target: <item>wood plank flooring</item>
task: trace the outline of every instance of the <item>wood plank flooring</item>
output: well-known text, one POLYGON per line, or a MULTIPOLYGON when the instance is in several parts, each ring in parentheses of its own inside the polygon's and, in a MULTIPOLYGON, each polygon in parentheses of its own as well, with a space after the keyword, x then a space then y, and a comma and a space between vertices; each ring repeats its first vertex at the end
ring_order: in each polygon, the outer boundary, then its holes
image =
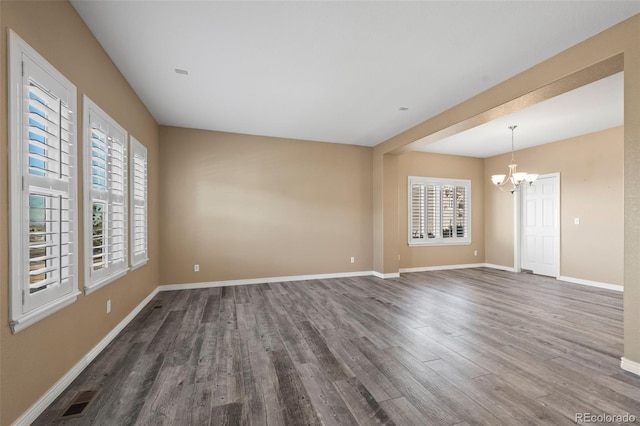
POLYGON ((619 369, 623 346, 622 293, 559 282, 550 278, 478 268, 474 269, 403 274, 398 280, 362 277, 161 292, 35 422, 39 425, 315 425, 575 425, 576 413, 620 415, 630 414, 640 418, 640 378, 619 369), (60 421, 59 417, 79 391, 98 390, 98 397, 81 417, 60 421))

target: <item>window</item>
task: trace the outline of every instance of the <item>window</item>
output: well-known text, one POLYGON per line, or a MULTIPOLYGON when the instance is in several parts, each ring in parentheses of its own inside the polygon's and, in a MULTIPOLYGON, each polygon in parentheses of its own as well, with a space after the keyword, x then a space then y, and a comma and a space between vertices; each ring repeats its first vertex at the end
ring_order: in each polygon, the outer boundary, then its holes
POLYGON ((85 290, 87 294, 126 274, 128 269, 127 254, 127 164, 126 131, 86 96, 84 96, 84 176, 85 258, 85 290))
POLYGON ((139 142, 135 138, 131 137, 130 164, 130 170, 132 185, 130 196, 131 212, 132 223, 131 230, 131 264, 132 268, 138 267, 144 265, 148 261, 147 246, 148 227, 147 224, 147 149, 139 142))
POLYGON ((9 140, 10 218, 10 325, 14 333, 73 303, 79 294, 77 287, 76 164, 75 131, 76 87, 11 30, 9 36, 9 140))
POLYGON ((459 180, 419 177, 410 176, 408 180, 408 241, 409 245, 469 244, 471 240, 471 213, 470 209, 471 185, 470 180, 459 180))

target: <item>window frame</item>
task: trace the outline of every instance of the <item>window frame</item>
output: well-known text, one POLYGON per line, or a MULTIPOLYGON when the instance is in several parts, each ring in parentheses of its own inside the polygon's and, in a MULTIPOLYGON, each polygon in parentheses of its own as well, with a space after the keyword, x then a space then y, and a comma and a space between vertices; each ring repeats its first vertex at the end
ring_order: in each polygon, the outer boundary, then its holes
POLYGON ((130 234, 131 246, 129 251, 130 255, 130 264, 131 270, 144 266, 148 261, 148 178, 148 163, 147 148, 130 134, 129 166, 130 184, 129 192, 130 202, 130 234), (144 249, 141 253, 136 253, 136 208, 142 206, 144 210, 144 243, 143 241, 144 249), (136 190, 135 188, 137 175, 135 168, 136 155, 143 159, 143 168, 144 170, 143 179, 144 200, 136 199, 136 190))
POLYGON ((84 290, 87 295, 124 276, 129 271, 128 258, 128 224, 128 150, 127 146, 128 134, 125 129, 121 126, 85 94, 83 100, 84 201, 84 271, 85 275, 84 290), (94 124, 98 125, 105 138, 104 142, 106 150, 104 191, 98 190, 93 187, 93 145, 92 136, 94 124), (106 265, 98 270, 94 270, 93 265, 94 250, 93 241, 93 211, 95 203, 104 205, 103 216, 103 237, 104 254, 106 265), (122 176, 123 182, 120 196, 114 188, 113 157, 114 145, 116 140, 120 140, 122 148, 122 176), (121 206, 122 228, 121 241, 116 243, 112 241, 114 237, 112 233, 116 204, 121 206), (114 262, 112 258, 112 249, 115 244, 121 244, 123 253, 120 259, 114 262))
POLYGON ((408 243, 409 247, 430 246, 471 245, 472 227, 472 222, 471 197, 472 193, 471 180, 465 179, 457 179, 439 178, 415 176, 408 176, 407 195, 407 233, 408 243), (465 187, 465 193, 464 208, 465 214, 464 219, 466 231, 466 236, 458 237, 457 232, 454 232, 451 237, 442 237, 442 226, 437 227, 440 234, 432 238, 414 238, 412 234, 413 194, 412 189, 413 185, 424 185, 425 189, 424 204, 424 213, 425 217, 424 221, 425 233, 428 233, 427 229, 427 216, 429 209, 428 204, 429 198, 426 194, 426 188, 433 186, 438 188, 437 193, 439 195, 436 222, 441 224, 442 218, 442 188, 446 186, 461 187, 465 187))
POLYGON ((78 296, 78 237, 77 220, 78 216, 77 193, 77 88, 54 67, 13 31, 9 30, 8 56, 9 172, 9 215, 10 232, 9 255, 10 276, 9 291, 9 322, 12 332, 16 333, 75 302, 78 296), (30 265, 38 256, 34 257, 30 238, 39 233, 30 229, 32 211, 31 198, 36 196, 50 197, 43 206, 45 229, 42 237, 46 243, 50 237, 52 241, 41 249, 46 251, 43 270, 50 270, 56 280, 39 291, 31 292, 30 265), (41 107, 57 114, 57 135, 53 133, 56 128, 37 127, 46 134, 45 139, 54 138, 58 146, 44 142, 41 154, 32 150, 31 133, 29 126, 33 127, 27 108, 31 99, 37 102, 32 84, 43 97, 59 100, 57 107, 67 109, 65 113, 46 107, 41 107), (30 173, 31 160, 42 154, 44 166, 48 168, 42 174, 30 173), (68 173, 67 177, 51 177, 48 162, 57 166, 60 174, 68 173), (68 136, 67 146, 63 146, 64 134, 68 136), (57 198, 57 208, 51 201, 57 198), (63 162, 66 155, 68 163, 63 162))

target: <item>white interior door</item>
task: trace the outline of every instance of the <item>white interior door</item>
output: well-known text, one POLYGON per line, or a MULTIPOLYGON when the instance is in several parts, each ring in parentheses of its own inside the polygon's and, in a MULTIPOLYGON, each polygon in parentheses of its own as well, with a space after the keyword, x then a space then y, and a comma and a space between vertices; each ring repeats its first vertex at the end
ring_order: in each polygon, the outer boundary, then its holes
POLYGON ((531 186, 525 185, 521 188, 522 194, 522 210, 521 265, 522 269, 530 270, 535 274, 555 277, 559 276, 560 246, 560 178, 559 173, 538 176, 540 177, 531 186))

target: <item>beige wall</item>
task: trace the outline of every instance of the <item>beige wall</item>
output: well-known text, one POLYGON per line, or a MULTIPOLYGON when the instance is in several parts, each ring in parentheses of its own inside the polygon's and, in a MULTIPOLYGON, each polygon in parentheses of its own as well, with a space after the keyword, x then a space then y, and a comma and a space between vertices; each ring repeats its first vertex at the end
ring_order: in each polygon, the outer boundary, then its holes
MULTIPOLYGON (((384 176, 384 156, 380 155, 374 155, 373 160, 373 205, 380 207, 373 210, 373 271, 384 272, 384 261, 383 256, 385 252, 382 248, 384 244, 385 239, 381 232, 375 232, 375 230, 382 231, 386 229, 383 222, 384 216, 383 210, 384 200, 384 193, 383 184, 385 183, 384 176)), ((394 203, 390 206, 397 209, 394 203)))
MULTIPOLYGON (((561 234, 560 275, 570 277, 619 285, 623 285, 624 204, 623 151, 624 131, 623 126, 570 139, 519 151, 515 154, 519 169, 542 174, 560 172, 561 203, 561 234), (573 224, 576 217, 580 218, 580 225, 573 224)), ((487 262, 505 266, 513 266, 513 219, 514 205, 511 193, 504 193, 494 188, 490 181, 491 174, 504 173, 510 158, 510 153, 486 159, 484 183, 486 187, 485 206, 486 254, 487 262)))
POLYGON ((370 271, 372 267, 372 148, 205 131, 161 126, 160 131, 161 159, 161 284, 169 284, 357 271, 370 271), (194 264, 200 264, 200 272, 193 272, 194 264), (355 264, 350 263, 350 256, 355 256, 355 264))
MULTIPOLYGON (((2 100, 0 104, 0 169, 3 173, 0 184, 0 368, 2 375, 0 390, 0 424, 8 425, 24 412, 145 298, 157 287, 159 280, 158 195, 158 126, 151 116, 69 3, 57 1, 24 1, 14 2, 2 1, 1 20, 0 65, 2 100), (120 124, 148 148, 149 179, 149 263, 88 296, 81 295, 75 303, 18 333, 12 336, 8 323, 8 197, 6 64, 7 28, 12 29, 78 87, 78 112, 82 111, 82 95, 86 94, 120 124), (112 302, 112 312, 106 315, 106 302, 109 298, 112 302)), ((80 284, 82 289, 83 264, 80 258, 80 284)), ((82 129, 82 113, 78 113, 78 129, 82 129)), ((80 253, 83 249, 83 239, 78 237, 80 253)), ((82 162, 79 161, 79 176, 82 177, 82 162)), ((79 144, 79 158, 82 158, 82 145, 79 144)), ((81 233, 83 224, 80 216, 79 228, 81 233)), ((82 184, 77 191, 82 196, 82 184)))
POLYGON ((479 263, 484 263, 484 210, 483 206, 484 190, 484 160, 479 158, 466 157, 418 152, 412 152, 398 156, 398 175, 399 199, 398 203, 399 219, 399 231, 398 236, 400 251, 400 268, 408 268, 479 263), (472 232, 470 245, 447 245, 426 247, 422 246, 408 247, 408 202, 407 198, 408 190, 408 176, 417 176, 458 179, 467 179, 471 181, 471 213, 472 221, 471 228, 472 232), (474 250, 478 250, 478 255, 474 257, 474 250))
MULTIPOLYGON (((514 259, 514 196, 506 190, 502 192, 494 187, 490 180, 490 176, 494 174, 503 174, 507 172, 506 168, 511 159, 504 156, 485 159, 485 179, 483 183, 485 188, 485 221, 484 225, 485 233, 485 261, 489 264, 509 267, 513 267, 514 259)), ((519 169, 526 171, 523 164, 519 169)))
POLYGON ((398 237, 399 212, 397 206, 399 193, 398 172, 398 157, 394 155, 385 155, 383 158, 383 165, 385 173, 383 184, 384 194, 384 215, 383 217, 385 234, 384 239, 387 249, 384 254, 383 263, 383 270, 385 274, 393 274, 398 272, 399 259, 398 259, 400 239, 398 237))

